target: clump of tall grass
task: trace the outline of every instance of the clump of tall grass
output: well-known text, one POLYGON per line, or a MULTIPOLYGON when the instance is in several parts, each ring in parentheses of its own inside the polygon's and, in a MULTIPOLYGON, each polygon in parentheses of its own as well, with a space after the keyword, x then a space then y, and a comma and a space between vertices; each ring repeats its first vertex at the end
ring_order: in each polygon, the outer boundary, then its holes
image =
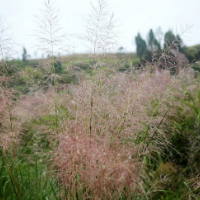
POLYGON ((176 115, 165 102, 175 103, 175 95, 173 90, 177 90, 180 86, 179 80, 174 80, 166 71, 152 74, 144 72, 138 76, 131 74, 116 73, 111 76, 101 75, 101 81, 100 83, 98 75, 93 83, 87 79, 77 86, 71 87, 69 96, 66 105, 69 112, 70 119, 66 120, 66 132, 59 137, 59 146, 54 161, 56 166, 60 169, 58 175, 66 189, 68 198, 78 194, 82 198, 110 198, 120 196, 131 198, 136 190, 142 192, 141 187, 144 183, 142 178, 144 175, 141 169, 145 158, 151 159, 155 159, 158 154, 163 155, 172 148, 170 141, 171 136, 170 132, 173 128, 173 122, 167 119, 166 115, 176 115), (90 102, 92 89, 93 107, 91 114, 91 106, 90 102), (92 122, 90 119, 92 114, 92 122))
POLYGON ((0 91, 1 95, 0 96, 0 128, 1 132, 0 141, 0 146, 5 150, 12 146, 12 144, 14 144, 18 141, 19 137, 18 138, 20 131, 20 123, 17 121, 12 119, 16 116, 14 112, 13 113, 14 103, 13 99, 14 97, 13 92, 10 90, 5 91, 5 90, 1 88, 0 91))
MULTIPOLYGON (((53 181, 48 182, 49 177, 49 171, 47 175, 44 159, 39 161, 39 156, 36 156, 36 160, 32 155, 32 163, 24 156, 30 146, 29 144, 32 140, 32 138, 24 144, 23 134, 24 132, 23 127, 24 123, 30 122, 31 118, 36 112, 31 112, 34 110, 34 104, 41 103, 41 101, 33 101, 40 98, 32 99, 32 109, 28 110, 24 104, 20 104, 19 100, 25 103, 25 100, 20 96, 19 92, 12 89, 10 82, 13 81, 9 73, 10 69, 9 62, 6 60, 12 59, 13 51, 12 51, 14 43, 7 33, 7 28, 4 27, 3 20, 0 20, 0 54, 1 58, 0 65, 0 129, 1 132, 0 137, 0 172, 1 176, 0 183, 0 198, 5 199, 39 199, 52 198, 55 194, 56 188, 53 181), (26 111, 23 114, 22 110, 26 111), (47 186, 49 189, 46 190, 47 186), (32 113, 32 115, 28 115, 32 113)), ((33 153, 39 153, 37 151, 33 153)))
POLYGON ((56 66, 58 59, 55 57, 67 52, 69 48, 69 46, 64 46, 64 41, 65 43, 66 36, 61 26, 60 27, 59 16, 59 10, 58 10, 54 7, 53 2, 49 0, 45 0, 44 3, 44 7, 41 11, 41 16, 37 16, 38 24, 38 30, 35 35, 37 37, 38 43, 37 47, 40 50, 46 55, 50 58, 46 60, 48 61, 42 65, 45 69, 46 67, 49 72, 47 79, 47 81, 51 81, 52 86, 54 95, 53 96, 54 115, 54 119, 55 127, 51 130, 53 130, 54 134, 58 136, 59 119, 58 114, 58 94, 57 96, 58 90, 58 79, 61 77, 57 74, 57 70, 56 66))
POLYGON ((0 92, 0 129, 2 134, 0 136, 0 146, 1 146, 5 149, 7 149, 10 144, 14 144, 16 138, 19 133, 19 127, 18 129, 19 123, 18 125, 14 122, 13 117, 14 114, 12 109, 13 107, 15 97, 14 96, 14 90, 9 88, 9 82, 11 81, 11 77, 8 76, 9 67, 11 67, 7 65, 6 59, 7 60, 12 58, 15 52, 13 50, 15 44, 12 38, 9 34, 9 27, 6 27, 5 24, 3 17, 0 17, 0 87, 1 85, 0 92))

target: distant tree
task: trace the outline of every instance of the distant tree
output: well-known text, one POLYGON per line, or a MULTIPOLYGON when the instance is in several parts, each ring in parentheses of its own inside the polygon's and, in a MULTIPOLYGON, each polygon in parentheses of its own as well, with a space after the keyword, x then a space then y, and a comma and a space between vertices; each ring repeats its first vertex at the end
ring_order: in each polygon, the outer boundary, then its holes
POLYGON ((25 62, 27 61, 28 57, 29 57, 31 56, 27 54, 27 50, 23 47, 22 61, 25 62))
POLYGON ((177 35, 176 38, 175 43, 177 47, 180 52, 184 52, 183 49, 184 46, 182 38, 181 39, 180 35, 177 35))
POLYGON ((135 41, 137 48, 136 47, 137 53, 138 57, 139 56, 141 62, 142 60, 143 54, 144 56, 147 50, 147 46, 145 40, 142 39, 140 35, 140 33, 137 33, 139 34, 135 37, 135 41))
POLYGON ((118 52, 121 53, 123 53, 124 49, 125 48, 121 46, 121 47, 118 48, 118 52))
POLYGON ((175 36, 172 31, 168 31, 165 33, 164 40, 164 49, 167 49, 170 45, 171 47, 174 40, 175 42, 175 36))
POLYGON ((152 29, 151 28, 148 35, 147 42, 148 46, 147 47, 148 51, 152 51, 150 52, 156 51, 161 49, 161 47, 159 43, 156 38, 152 29))
POLYGON ((190 62, 194 62, 200 60, 200 45, 194 45, 196 46, 187 47, 185 46, 181 48, 181 52, 183 52, 186 56, 190 62))
POLYGON ((55 73, 59 74, 60 73, 61 73, 63 69, 62 65, 60 61, 55 61, 54 65, 55 69, 55 73))
POLYGON ((169 31, 165 33, 164 42, 164 49, 166 49, 170 47, 170 49, 175 49, 179 51, 182 51, 183 49, 183 41, 180 36, 181 35, 177 35, 175 36, 172 31, 169 31))

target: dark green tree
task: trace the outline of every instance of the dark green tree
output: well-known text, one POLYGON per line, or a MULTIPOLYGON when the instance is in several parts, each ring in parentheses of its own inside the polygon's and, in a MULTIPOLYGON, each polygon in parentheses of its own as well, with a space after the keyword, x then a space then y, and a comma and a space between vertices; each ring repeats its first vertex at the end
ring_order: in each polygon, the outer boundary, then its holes
POLYGON ((164 49, 170 48, 171 49, 175 49, 179 51, 183 51, 183 41, 180 36, 181 35, 177 35, 175 36, 172 31, 169 31, 165 33, 164 40, 164 49))
POLYGON ((27 54, 27 50, 23 47, 22 61, 25 62, 27 61, 28 57, 29 57, 31 56, 27 54))
POLYGON ((148 43, 147 49, 152 52, 155 51, 157 51, 161 49, 161 47, 159 43, 156 38, 152 29, 150 29, 147 40, 147 45, 148 43))
POLYGON ((135 42, 137 47, 136 48, 138 57, 140 58, 140 61, 142 61, 143 54, 144 56, 147 50, 147 46, 145 40, 143 40, 139 32, 138 34, 135 38, 135 42))
POLYGON ((176 38, 175 43, 177 47, 177 48, 180 52, 184 53, 184 48, 183 50, 184 46, 183 41, 180 36, 181 35, 177 35, 176 38))
POLYGON ((61 62, 59 61, 55 61, 54 63, 55 73, 60 74, 58 73, 62 73, 63 68, 61 62))
POLYGON ((123 53, 124 49, 125 48, 121 46, 121 47, 118 48, 118 52, 121 53, 123 53))
POLYGON ((175 41, 175 36, 172 31, 168 31, 165 33, 164 40, 164 49, 166 49, 170 47, 171 46, 173 46, 173 42, 175 41))

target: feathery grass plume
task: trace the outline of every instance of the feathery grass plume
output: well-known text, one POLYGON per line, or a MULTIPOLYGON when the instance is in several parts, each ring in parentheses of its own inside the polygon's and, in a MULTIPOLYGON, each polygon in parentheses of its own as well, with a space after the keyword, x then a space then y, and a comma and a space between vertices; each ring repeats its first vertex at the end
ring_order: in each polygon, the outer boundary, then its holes
POLYGON ((102 56, 103 54, 103 57, 109 52, 116 48, 117 42, 118 34, 116 30, 116 22, 114 19, 114 14, 110 12, 110 9, 107 1, 105 0, 98 0, 94 3, 95 4, 91 3, 92 11, 90 15, 86 18, 85 17, 86 31, 85 35, 81 36, 80 37, 91 55, 93 61, 96 62, 101 61, 102 56))
MULTIPOLYGON (((0 128, 1 132, 0 141, 0 146, 2 146, 4 150, 7 150, 12 146, 19 140, 20 128, 20 123, 17 121, 12 119, 16 117, 16 113, 13 112, 13 110, 15 106, 14 100, 16 99, 14 95, 13 96, 14 91, 9 89, 6 90, 2 88, 0 88, 0 124, 1 124, 0 128)), ((15 151, 13 148, 14 151, 13 154, 15 151)))
POLYGON ((16 51, 14 51, 14 47, 16 44, 13 39, 9 32, 10 26, 6 26, 5 24, 5 20, 1 15, 0 20, 0 48, 1 62, 6 61, 4 60, 13 58, 14 54, 16 54, 16 51))
POLYGON ((18 134, 19 134, 19 127, 16 123, 16 121, 14 124, 13 118, 14 112, 13 114, 12 109, 14 102, 15 98, 13 94, 15 92, 14 90, 9 88, 9 82, 11 81, 11 77, 8 76, 9 67, 6 61, 7 60, 13 58, 13 57, 16 52, 12 49, 14 49, 15 43, 12 37, 9 33, 10 26, 6 27, 5 24, 5 19, 2 17, 0 17, 0 87, 1 85, 0 92, 0 118, 1 123, 0 130, 1 128, 0 145, 5 149, 6 149, 12 144, 14 144, 18 134))
POLYGON ((63 46, 64 40, 65 38, 66 40, 66 36, 67 35, 63 34, 63 30, 60 25, 59 22, 59 11, 55 9, 53 3, 49 0, 45 0, 44 3, 44 9, 41 10, 41 16, 36 17, 38 21, 39 29, 36 35, 38 42, 37 48, 50 57, 48 61, 44 66, 50 69, 50 74, 47 79, 52 81, 52 83, 54 90, 54 100, 53 104, 54 104, 55 126, 54 130, 55 135, 58 135, 58 130, 57 132, 58 126, 58 108, 57 101, 58 103, 57 94, 57 88, 58 90, 57 80, 59 77, 56 73, 56 64, 57 60, 55 56, 59 55, 60 54, 66 53, 67 49, 66 46, 63 46))
POLYGON ((89 138, 85 133, 76 135, 71 134, 61 138, 60 145, 61 152, 55 157, 55 164, 60 168, 59 175, 60 179, 67 189, 67 193, 65 198, 75 197, 77 195, 82 199, 93 198, 97 198, 102 199, 106 198, 110 199, 118 197, 121 192, 123 196, 128 194, 125 193, 130 193, 134 190, 136 186, 137 176, 136 176, 138 168, 137 163, 133 163, 131 159, 129 158, 131 153, 129 149, 121 149, 120 153, 117 152, 116 149, 109 148, 109 142, 104 138, 97 137, 89 138))
POLYGON ((14 100, 16 100, 13 90, 9 86, 9 78, 8 73, 9 67, 6 60, 11 59, 14 53, 13 49, 15 44, 12 38, 9 34, 9 27, 4 26, 4 20, 1 16, 0 21, 0 85, 0 123, 0 157, 2 158, 1 162, 3 162, 6 170, 6 174, 9 175, 9 179, 12 183, 11 185, 17 199, 20 199, 20 195, 21 197, 19 186, 16 179, 9 157, 10 153, 14 160, 14 165, 17 170, 16 143, 19 137, 19 129, 20 125, 14 122, 14 114, 12 109, 14 105, 14 100), (12 149, 11 152, 7 150, 12 149))
POLYGON ((52 58, 52 57, 60 55, 67 52, 68 51, 68 47, 63 44, 65 42, 66 38, 66 34, 65 34, 63 29, 60 25, 59 18, 59 10, 55 9, 54 4, 51 0, 44 0, 43 3, 44 8, 42 9, 41 10, 41 16, 36 16, 36 17, 38 24, 38 30, 35 31, 35 35, 37 39, 38 43, 36 47, 40 50, 46 55, 52 58))
POLYGON ((101 83, 101 68, 104 69, 106 64, 102 62, 105 57, 106 53, 114 48, 117 42, 117 40, 116 40, 118 36, 115 30, 115 27, 114 14, 110 12, 110 10, 107 1, 103 0, 97 0, 94 5, 91 2, 92 10, 92 11, 90 15, 85 19, 86 27, 86 34, 80 37, 87 43, 85 44, 89 51, 91 55, 92 61, 92 75, 91 79, 92 85, 90 96, 90 137, 93 131, 92 128, 93 115, 92 117, 94 101, 93 100, 93 95, 94 91, 93 84, 95 84, 95 81, 99 81, 99 89, 100 91, 101 83), (96 75, 99 76, 99 80, 95 80, 96 75), (96 68, 100 67, 100 70, 96 68))

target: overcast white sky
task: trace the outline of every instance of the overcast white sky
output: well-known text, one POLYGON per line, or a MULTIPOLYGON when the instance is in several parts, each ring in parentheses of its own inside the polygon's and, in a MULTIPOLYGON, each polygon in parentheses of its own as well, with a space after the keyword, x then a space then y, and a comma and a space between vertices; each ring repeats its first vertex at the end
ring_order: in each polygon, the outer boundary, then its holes
MULTIPOLYGON (((136 47, 133 40, 139 31, 145 40, 151 27, 155 33, 160 26, 163 33, 164 33, 170 29, 175 33, 181 34, 186 27, 193 26, 182 35, 185 44, 189 46, 200 43, 200 0, 108 0, 111 9, 114 13, 115 17, 118 21, 117 24, 119 25, 118 30, 121 34, 118 47, 123 46, 126 51, 135 51, 136 47)), ((24 46, 33 58, 35 56, 40 57, 41 53, 34 53, 38 50, 33 47, 35 43, 35 39, 33 36, 33 30, 37 30, 37 26, 34 15, 39 15, 43 0, 0 0, 0 16, 2 16, 6 19, 5 24, 11 24, 11 30, 13 33, 13 37, 17 43, 21 45, 18 49, 19 53, 18 57, 21 57, 21 46, 24 46)), ((95 0, 55 0, 55 6, 60 9, 61 23, 69 34, 79 34, 84 33, 85 30, 83 17, 85 17, 90 13, 91 9, 90 2, 95 2, 95 0)), ((74 38, 70 38, 70 43, 74 48, 74 52, 82 52, 87 51, 80 41, 74 38)))

